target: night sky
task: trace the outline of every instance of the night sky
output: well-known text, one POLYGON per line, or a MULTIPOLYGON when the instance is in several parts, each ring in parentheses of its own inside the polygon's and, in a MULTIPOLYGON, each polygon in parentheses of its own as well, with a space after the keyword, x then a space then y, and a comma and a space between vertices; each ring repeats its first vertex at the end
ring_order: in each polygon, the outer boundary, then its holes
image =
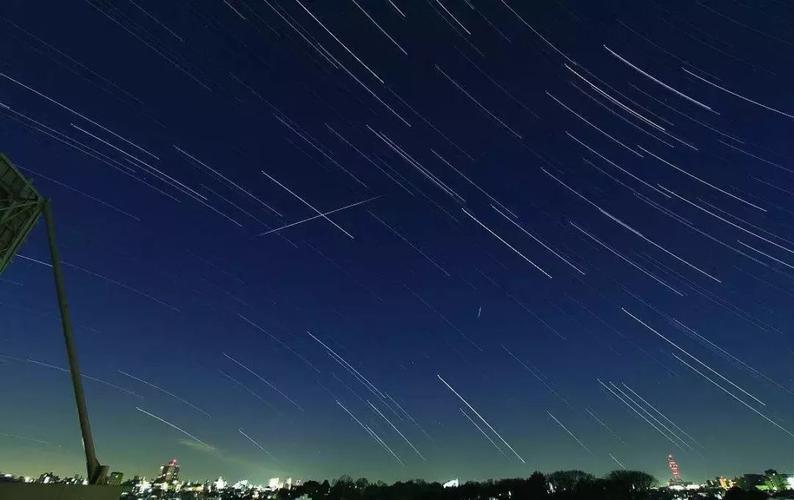
MULTIPOLYGON (((154 475, 159 465, 175 456, 189 479, 333 478, 342 474, 387 480, 528 476, 533 470, 581 469, 599 474, 624 466, 668 478, 666 455, 674 454, 686 480, 794 467, 794 385, 792 331, 794 292, 794 34, 794 9, 785 1, 672 2, 465 0, 134 0, 3 1, 0 10, 0 148, 52 201, 99 460, 126 474, 154 475)), ((40 222, 0 281, 0 470, 20 474, 85 472, 57 310, 44 228, 40 222)))

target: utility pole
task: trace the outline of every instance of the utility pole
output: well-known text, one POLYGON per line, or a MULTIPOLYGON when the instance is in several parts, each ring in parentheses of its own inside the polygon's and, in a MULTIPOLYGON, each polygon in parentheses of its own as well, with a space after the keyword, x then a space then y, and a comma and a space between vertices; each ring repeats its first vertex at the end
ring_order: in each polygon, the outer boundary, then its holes
POLYGON ((48 236, 48 241, 55 286, 69 367, 69 371, 72 383, 82 436, 83 445, 86 457, 87 477, 89 484, 104 484, 108 471, 108 466, 101 465, 97 458, 90 425, 76 350, 72 333, 71 319, 65 293, 65 289, 60 260, 56 244, 54 219, 52 213, 50 200, 44 200, 43 209, 48 236))

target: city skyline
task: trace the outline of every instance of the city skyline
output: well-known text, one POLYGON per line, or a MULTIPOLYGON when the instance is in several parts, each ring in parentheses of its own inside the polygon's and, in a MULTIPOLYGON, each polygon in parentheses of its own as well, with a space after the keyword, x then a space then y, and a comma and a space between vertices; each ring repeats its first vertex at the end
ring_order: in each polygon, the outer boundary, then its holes
MULTIPOLYGON (((242 0, 182 2, 6 2, 1 8, 0 149, 51 203, 98 459, 115 471, 151 477, 150 464, 178 456, 185 477, 366 477, 374 480, 527 477, 534 471, 581 469, 600 476, 619 467, 664 477, 672 455, 686 481, 767 469, 794 472, 794 182, 794 155, 789 138, 794 119, 794 41, 785 27, 794 14, 784 2, 750 8, 740 2, 556 2, 407 0, 242 0)), ((40 222, 0 278, 0 402, 0 463, 0 471, 73 475, 85 462, 64 351, 45 229, 40 222)))
MULTIPOLYGON (((209 485, 218 489, 242 487, 275 490, 301 485, 305 482, 334 482, 340 480, 356 480, 352 476, 344 474, 338 478, 315 478, 271 477, 264 481, 253 481, 247 478, 239 478, 230 481, 220 476, 214 479, 206 478, 201 480, 180 478, 181 464, 173 457, 160 467, 157 473, 149 477, 136 474, 128 477, 121 471, 113 471, 110 475, 107 484, 114 485, 130 485, 134 484, 136 488, 177 490, 186 485, 209 485)), ((655 481, 651 486, 658 488, 699 488, 716 486, 726 491, 743 480, 762 482, 764 478, 776 477, 783 488, 794 489, 794 474, 781 473, 773 469, 766 469, 763 474, 756 472, 745 473, 734 477, 722 475, 698 481, 683 478, 674 457, 667 456, 669 479, 645 475, 646 479, 655 481)), ((88 484, 81 474, 61 477, 51 471, 32 476, 15 475, 0 470, 0 482, 12 480, 50 484, 60 483, 77 484, 88 484)), ((528 477, 516 479, 530 479, 538 474, 545 476, 547 480, 557 474, 590 475, 586 472, 573 469, 550 472, 533 471, 528 477)), ((469 482, 477 482, 478 480, 457 477, 447 481, 439 480, 427 481, 442 484, 444 488, 455 488, 469 482)), ((632 474, 647 474, 641 471, 617 469, 609 473, 625 472, 632 474)), ((515 479, 516 478, 487 478, 485 482, 515 479)))

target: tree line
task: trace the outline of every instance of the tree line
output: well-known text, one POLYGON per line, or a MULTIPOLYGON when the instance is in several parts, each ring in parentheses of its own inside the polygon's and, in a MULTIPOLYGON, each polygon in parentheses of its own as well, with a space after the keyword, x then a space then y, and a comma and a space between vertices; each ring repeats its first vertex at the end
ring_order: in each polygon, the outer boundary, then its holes
MULTIPOLYGON (((674 500, 690 493, 656 488, 658 481, 651 475, 641 471, 618 470, 599 478, 585 472, 573 470, 556 472, 545 475, 537 471, 527 478, 522 478, 467 482, 456 487, 444 488, 441 483, 418 480, 397 482, 389 485, 380 481, 371 482, 364 478, 354 480, 348 476, 343 476, 331 482, 308 481, 292 488, 277 491, 276 500, 292 500, 302 498, 329 500, 514 500, 554 499, 559 500, 674 500)), ((768 498, 767 494, 759 491, 745 491, 739 488, 733 488, 725 492, 716 488, 712 491, 692 492, 691 497, 703 500, 759 500, 768 498)))

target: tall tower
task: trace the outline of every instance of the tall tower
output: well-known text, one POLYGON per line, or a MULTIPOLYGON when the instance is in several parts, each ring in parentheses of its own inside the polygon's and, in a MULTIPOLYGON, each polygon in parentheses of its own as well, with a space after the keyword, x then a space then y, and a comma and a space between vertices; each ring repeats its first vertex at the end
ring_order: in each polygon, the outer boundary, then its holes
POLYGON ((176 459, 173 459, 166 464, 160 467, 160 474, 158 479, 162 481, 169 482, 174 480, 178 480, 180 467, 177 463, 176 459))
POLYGON ((682 482, 680 472, 679 466, 677 462, 672 455, 668 455, 667 459, 668 467, 671 473, 672 477, 670 481, 671 484, 679 484, 682 482))

